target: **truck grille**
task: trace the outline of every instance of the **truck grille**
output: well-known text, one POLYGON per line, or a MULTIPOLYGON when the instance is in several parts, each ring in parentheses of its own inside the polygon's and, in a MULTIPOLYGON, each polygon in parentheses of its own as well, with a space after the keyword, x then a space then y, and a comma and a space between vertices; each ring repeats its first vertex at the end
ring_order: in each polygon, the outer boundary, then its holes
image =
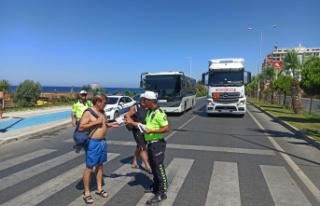
MULTIPOLYGON (((239 101, 240 97, 240 92, 225 92, 223 93, 217 93, 219 94, 219 98, 213 98, 213 101, 219 103, 237 103, 239 101)), ((214 93, 212 93, 212 97, 214 97, 214 93)), ((215 94, 217 94, 216 92, 215 94)))

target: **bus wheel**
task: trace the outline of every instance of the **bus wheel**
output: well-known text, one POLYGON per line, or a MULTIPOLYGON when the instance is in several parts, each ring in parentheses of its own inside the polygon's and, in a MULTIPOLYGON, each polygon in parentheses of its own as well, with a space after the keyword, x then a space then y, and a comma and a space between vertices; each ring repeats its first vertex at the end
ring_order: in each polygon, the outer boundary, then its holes
POLYGON ((186 113, 187 103, 185 101, 184 106, 184 107, 183 114, 185 114, 186 113))

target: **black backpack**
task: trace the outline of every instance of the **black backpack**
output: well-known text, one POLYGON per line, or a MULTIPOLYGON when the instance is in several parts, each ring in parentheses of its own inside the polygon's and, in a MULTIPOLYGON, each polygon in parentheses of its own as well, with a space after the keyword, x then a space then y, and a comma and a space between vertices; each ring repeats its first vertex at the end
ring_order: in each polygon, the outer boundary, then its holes
MULTIPOLYGON (((146 109, 142 108, 140 104, 138 103, 136 103, 134 104, 135 108, 135 113, 132 117, 132 119, 136 122, 142 122, 140 123, 145 124, 145 120, 146 114, 147 113, 146 109)), ((139 130, 130 124, 126 124, 127 131, 128 130, 130 131, 135 130, 139 130)))

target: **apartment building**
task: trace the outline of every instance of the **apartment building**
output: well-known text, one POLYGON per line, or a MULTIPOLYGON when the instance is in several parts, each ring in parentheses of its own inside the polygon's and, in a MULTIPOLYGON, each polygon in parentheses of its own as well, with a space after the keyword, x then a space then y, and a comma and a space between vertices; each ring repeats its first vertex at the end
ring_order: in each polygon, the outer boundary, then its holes
MULTIPOLYGON (((277 71, 282 69, 283 62, 282 64, 282 62, 286 55, 288 51, 295 50, 297 54, 299 60, 301 64, 304 60, 313 56, 318 57, 320 57, 320 47, 307 48, 302 46, 300 43, 298 47, 290 48, 278 48, 278 46, 275 46, 275 48, 271 53, 267 55, 263 63, 262 67, 273 66, 277 71)), ((300 71, 297 71, 297 76, 300 81, 300 71)), ((289 72, 288 70, 287 75, 292 75, 290 71, 289 72)))

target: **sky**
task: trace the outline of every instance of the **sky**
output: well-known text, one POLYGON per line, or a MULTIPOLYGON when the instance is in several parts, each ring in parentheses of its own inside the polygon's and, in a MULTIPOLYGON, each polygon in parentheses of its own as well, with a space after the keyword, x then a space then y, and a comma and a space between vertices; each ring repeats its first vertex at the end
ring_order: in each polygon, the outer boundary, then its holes
POLYGON ((305 47, 320 47, 320 0, 314 0, 205 0, 25 0, 0 0, 0 80, 8 80, 11 85, 16 85, 28 79, 39 83, 43 86, 80 86, 96 83, 103 87, 139 88, 140 74, 146 72, 181 71, 197 80, 201 80, 201 74, 208 70, 208 63, 210 59, 223 58, 245 58, 245 69, 255 75, 259 70, 259 52, 261 48, 261 60, 274 49, 276 42, 279 48, 292 48, 301 45, 305 47), (247 30, 250 26, 255 30, 247 30), (278 27, 271 28, 274 24, 278 27), (262 43, 260 48, 261 33, 262 43))

